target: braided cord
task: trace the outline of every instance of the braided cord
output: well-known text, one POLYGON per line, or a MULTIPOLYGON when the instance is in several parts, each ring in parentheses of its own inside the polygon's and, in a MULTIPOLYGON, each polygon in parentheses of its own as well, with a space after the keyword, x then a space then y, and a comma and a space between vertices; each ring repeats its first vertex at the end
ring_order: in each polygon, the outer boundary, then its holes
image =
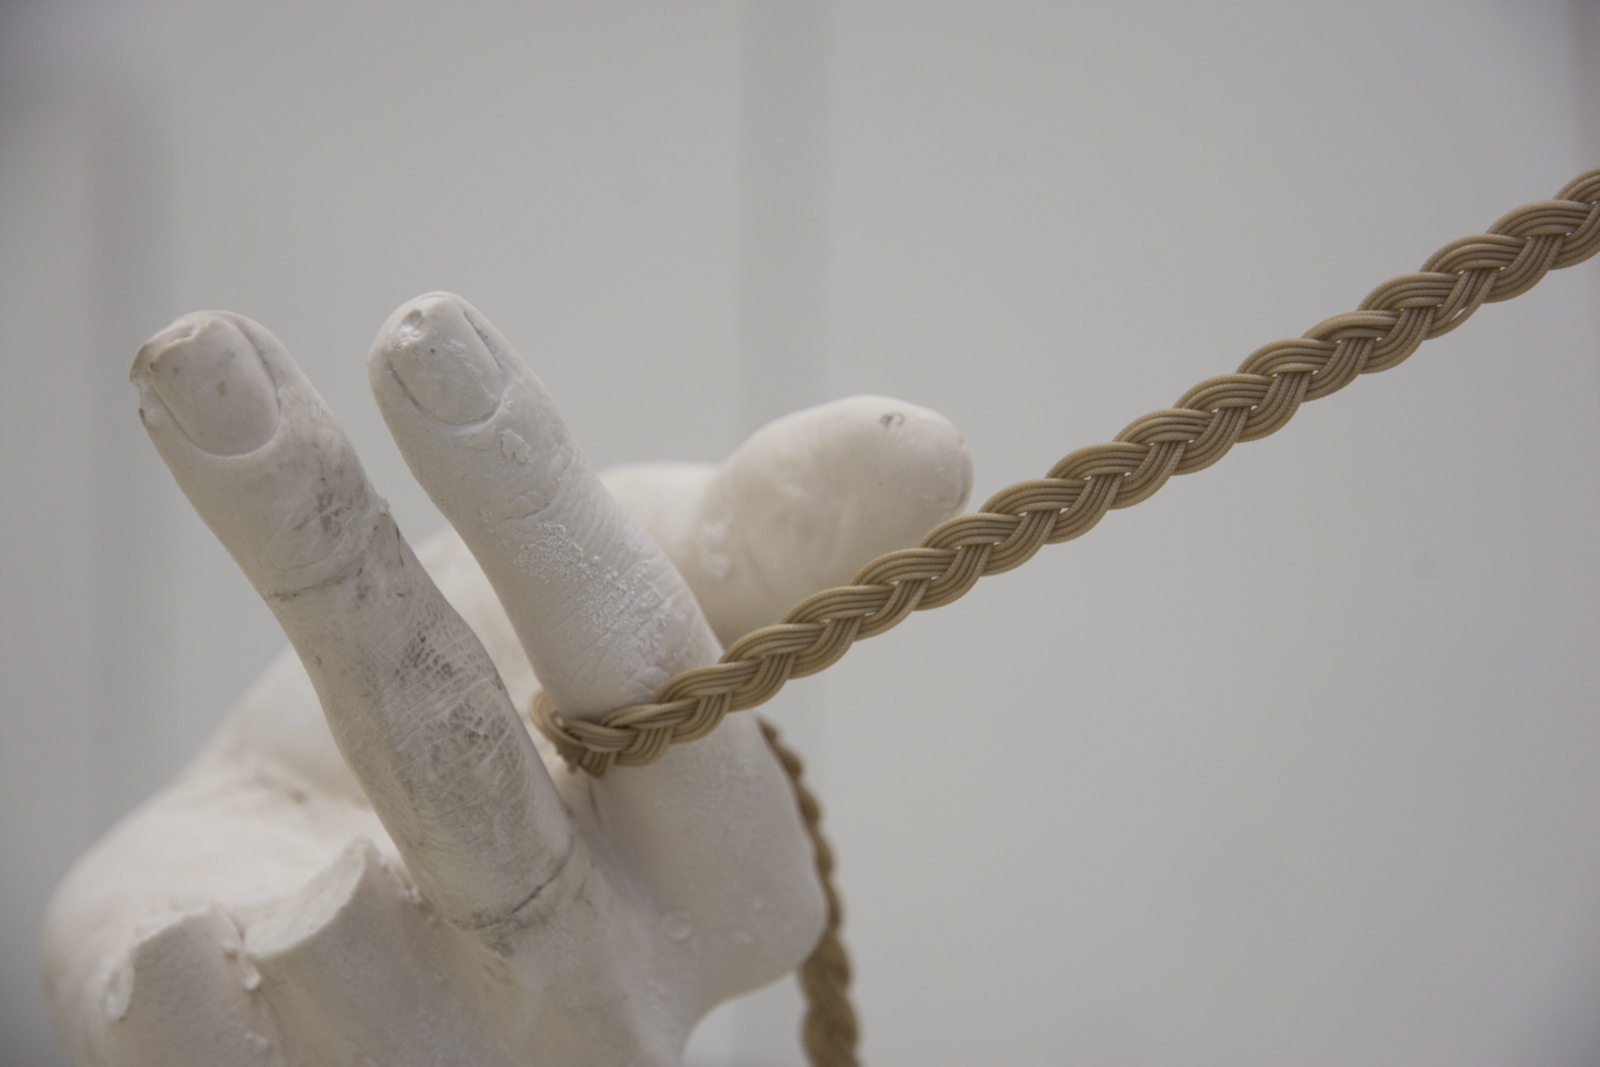
POLYGON ((858 1019, 848 996, 850 963, 840 935, 842 908, 832 881, 834 863, 831 849, 821 830, 820 806, 802 781, 803 766, 799 756, 781 742, 778 730, 765 719, 758 719, 764 738, 789 778, 815 857, 815 865, 828 907, 824 935, 797 973, 807 1008, 800 1035, 808 1060, 816 1067, 860 1067, 855 1051, 859 1033, 858 1019))
POLYGON ((849 585, 822 591, 801 602, 776 624, 756 630, 729 645, 718 664, 679 673, 657 690, 654 702, 617 709, 595 723, 563 717, 540 692, 529 711, 534 722, 568 762, 601 777, 614 765, 644 765, 658 759, 670 745, 693 741, 711 732, 727 713, 756 707, 774 696, 788 679, 817 673, 841 658, 853 643, 895 627, 912 612, 942 606, 962 597, 980 578, 1017 568, 1044 546, 1082 537, 1109 511, 1148 500, 1173 475, 1193 473, 1220 461, 1235 443, 1264 437, 1287 425, 1302 403, 1339 391, 1361 374, 1388 370, 1408 358, 1424 340, 1449 333, 1485 303, 1510 299, 1532 289, 1548 271, 1580 263, 1600 250, 1600 171, 1599 167, 1572 180, 1554 199, 1527 204, 1502 217, 1488 232, 1446 244, 1415 273, 1394 277, 1371 292, 1356 310, 1324 320, 1301 337, 1265 344, 1245 359, 1236 373, 1209 378, 1185 393, 1172 408, 1152 412, 1128 425, 1113 441, 1076 450, 1057 462, 1044 478, 1016 483, 991 497, 979 511, 949 519, 927 534, 918 547, 889 552, 866 565, 849 585))
MULTIPOLYGON (((1361 374, 1387 370, 1408 358, 1423 341, 1454 330, 1484 303, 1506 300, 1532 289, 1549 271, 1582 262, 1600 251, 1600 171, 1598 167, 1570 182, 1554 199, 1527 204, 1501 218, 1486 234, 1459 239, 1441 248, 1415 273, 1395 277, 1371 292, 1356 310, 1323 321, 1300 338, 1273 342, 1253 352, 1233 374, 1210 378, 1190 390, 1171 408, 1152 412, 1128 425, 1112 442, 1079 449, 1055 463, 1045 478, 1015 484, 994 495, 979 511, 948 520, 926 535, 918 547, 883 554, 861 570, 850 585, 820 592, 799 603, 781 622, 755 631, 729 645, 718 664, 679 673, 657 690, 655 702, 617 709, 596 723, 566 719, 540 691, 532 698, 531 719, 570 764, 601 777, 614 765, 648 765, 673 745, 703 738, 730 712, 752 708, 770 699, 789 678, 816 674, 841 658, 853 642, 898 626, 912 611, 942 606, 962 597, 981 577, 1015 569, 1044 546, 1081 537, 1111 509, 1131 506, 1152 496, 1171 476, 1201 470, 1219 461, 1235 443, 1267 436, 1288 423, 1303 402, 1335 393, 1361 374)), ((798 973, 807 1008, 801 1039, 813 1067, 857 1067, 858 1020, 847 995, 851 968, 839 934, 842 913, 832 881, 833 855, 820 829, 820 807, 801 781, 802 763, 764 720, 761 731, 790 780, 813 850, 828 908, 826 932, 798 973)))

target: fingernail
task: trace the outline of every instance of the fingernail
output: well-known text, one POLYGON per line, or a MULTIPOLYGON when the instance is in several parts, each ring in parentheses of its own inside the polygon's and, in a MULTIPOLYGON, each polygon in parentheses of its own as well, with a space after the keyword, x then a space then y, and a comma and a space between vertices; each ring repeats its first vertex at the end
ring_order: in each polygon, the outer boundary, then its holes
POLYGON ((497 408, 505 387, 498 365, 456 301, 447 294, 431 294, 413 301, 393 329, 388 343, 390 366, 411 398, 434 418, 454 426, 483 420, 497 408))
POLYGON ((254 345, 233 323, 223 318, 203 315, 182 318, 147 342, 135 363, 135 375, 142 374, 189 440, 202 451, 214 455, 241 455, 256 450, 272 439, 280 418, 275 386, 254 345))

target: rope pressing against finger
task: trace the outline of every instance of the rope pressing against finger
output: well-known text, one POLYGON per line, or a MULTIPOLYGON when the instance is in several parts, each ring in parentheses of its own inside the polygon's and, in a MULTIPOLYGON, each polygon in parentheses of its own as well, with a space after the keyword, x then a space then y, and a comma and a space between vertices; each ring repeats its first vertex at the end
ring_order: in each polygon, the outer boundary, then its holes
POLYGON ((1510 299, 1531 289, 1549 271, 1582 262, 1600 250, 1600 172, 1599 167, 1573 180, 1552 200, 1529 203, 1503 217, 1486 234, 1459 239, 1441 248, 1415 273, 1398 276, 1379 286, 1353 311, 1324 320, 1301 337, 1274 342, 1252 352, 1235 373, 1207 379, 1184 394, 1173 407, 1150 413, 1128 425, 1112 442, 1080 448, 1057 462, 1044 478, 1016 483, 991 497, 980 510, 948 520, 926 534, 919 546, 884 554, 863 567, 850 585, 818 592, 793 608, 781 622, 757 630, 730 644, 717 664, 679 673, 657 690, 654 702, 615 709, 597 723, 566 718, 539 692, 530 710, 533 721, 569 762, 601 777, 612 767, 650 764, 671 746, 706 736, 727 713, 756 707, 773 697, 790 678, 815 674, 840 659, 854 642, 894 628, 912 612, 950 604, 970 590, 979 578, 1012 570, 1045 546, 1083 536, 1111 509, 1128 507, 1151 497, 1171 476, 1196 472, 1221 460, 1235 443, 1263 438, 1287 425, 1302 402, 1328 396, 1363 374, 1391 369, 1409 357, 1423 341, 1452 331, 1485 303, 1510 299))
MULTIPOLYGON (((1600 251, 1600 172, 1600 167, 1578 176, 1551 199, 1527 204, 1502 217, 1486 234, 1459 239, 1438 250, 1417 272, 1392 278, 1371 292, 1356 310, 1324 320, 1299 338, 1277 341, 1255 350, 1234 373, 1208 378, 1171 406, 1134 420, 1110 442, 1078 449, 1057 462, 1044 478, 1016 483, 994 495, 980 510, 948 520, 929 532, 917 547, 886 553, 866 565, 848 586, 825 590, 802 601, 777 624, 763 627, 730 644, 717 664, 682 672, 660 687, 653 702, 617 709, 594 723, 565 718, 541 692, 534 695, 530 718, 570 764, 601 777, 615 765, 646 765, 673 745, 695 740, 713 731, 726 714, 764 704, 790 679, 820 672, 843 656, 854 642, 887 631, 916 611, 951 604, 982 578, 1018 567, 1044 546, 1082 537, 1110 510, 1146 501, 1174 475, 1193 473, 1220 461, 1236 443, 1266 437, 1288 424, 1303 402, 1333 394, 1361 375, 1390 369, 1407 359, 1423 341, 1455 330, 1484 303, 1508 300, 1529 290, 1551 270, 1578 264, 1600 251)), ((831 880, 832 856, 820 832, 817 804, 801 783, 799 761, 778 742, 776 732, 763 722, 764 732, 795 787, 829 903, 828 932, 800 973, 810 1007, 804 1031, 808 1055, 815 1067, 855 1067, 856 1018, 845 994, 850 969, 837 934, 841 916, 831 880)))

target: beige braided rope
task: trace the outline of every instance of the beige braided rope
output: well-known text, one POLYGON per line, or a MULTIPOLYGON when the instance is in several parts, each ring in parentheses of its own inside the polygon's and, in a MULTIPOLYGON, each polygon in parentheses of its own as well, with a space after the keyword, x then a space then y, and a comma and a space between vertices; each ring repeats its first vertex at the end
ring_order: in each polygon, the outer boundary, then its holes
POLYGON ((839 934, 842 923, 841 904, 832 882, 833 854, 820 828, 820 807, 802 781, 803 762, 781 742, 777 729, 765 720, 759 720, 763 736, 789 777, 815 856, 815 863, 827 904, 827 922, 823 937, 797 973, 807 1007, 800 1037, 810 1062, 817 1067, 858 1067, 855 1049, 859 1034, 858 1019, 848 997, 851 965, 839 934))
MULTIPOLYGON (((884 554, 862 568, 851 585, 819 592, 796 605, 780 623, 759 629, 732 643, 716 665, 681 672, 656 691, 655 702, 617 709, 596 723, 565 719, 540 692, 530 706, 532 720, 570 763, 600 777, 614 765, 648 765, 673 745, 704 737, 729 713, 764 704, 791 678, 817 673, 841 658, 853 642, 891 629, 914 611, 943 606, 963 596, 979 578, 1016 568, 1043 547, 1086 534, 1110 510, 1145 501, 1173 475, 1196 472, 1220 460, 1235 443, 1267 436, 1288 423, 1303 402, 1337 392, 1361 374, 1387 370, 1408 358, 1423 341, 1453 331, 1484 303, 1506 300, 1528 291, 1550 271, 1582 262, 1600 251, 1600 171, 1599 167, 1575 178, 1552 199, 1527 204, 1502 217, 1486 234, 1459 239, 1441 248, 1415 273, 1394 277, 1369 294, 1358 309, 1323 321, 1300 338, 1273 342, 1253 352, 1233 374, 1210 378, 1188 391, 1172 408, 1152 412, 1128 425, 1112 442, 1079 449, 1057 462, 1045 478, 1017 483, 994 495, 979 511, 948 520, 930 532, 917 547, 884 554)), ((848 1000, 849 963, 837 934, 842 917, 831 879, 833 855, 821 833, 819 807, 801 782, 801 763, 764 721, 762 731, 790 778, 811 840, 829 906, 827 931, 799 974, 809 1007, 804 1027, 805 1050, 815 1067, 856 1067, 857 1020, 848 1000)))
POLYGON ((791 678, 816 674, 841 658, 853 642, 885 632, 915 611, 943 606, 965 595, 980 577, 1006 572, 1029 560, 1043 546, 1077 538, 1095 526, 1109 509, 1129 507, 1152 496, 1173 475, 1193 473, 1219 461, 1235 443, 1263 438, 1287 424, 1302 403, 1337 392, 1361 374, 1387 370, 1409 357, 1423 341, 1453 331, 1484 303, 1506 300, 1530 290, 1549 271, 1582 262, 1600 250, 1600 174, 1598 167, 1573 180, 1552 200, 1529 203, 1501 218, 1487 234, 1458 239, 1434 253, 1418 272, 1399 276, 1374 289, 1356 310, 1322 321, 1300 338, 1273 342, 1253 352, 1234 374, 1212 377, 1186 392, 1172 408, 1155 411, 1129 424, 1112 442, 1079 449, 1063 458, 1042 479, 1020 482, 998 492, 978 511, 950 519, 927 534, 918 547, 886 553, 863 567, 851 585, 825 590, 802 601, 780 622, 755 631, 730 644, 717 664, 679 673, 657 690, 654 702, 615 709, 598 722, 566 719, 539 693, 531 709, 532 719, 568 761, 599 777, 615 765, 644 765, 660 757, 670 745, 703 738, 729 713, 764 704, 791 678))

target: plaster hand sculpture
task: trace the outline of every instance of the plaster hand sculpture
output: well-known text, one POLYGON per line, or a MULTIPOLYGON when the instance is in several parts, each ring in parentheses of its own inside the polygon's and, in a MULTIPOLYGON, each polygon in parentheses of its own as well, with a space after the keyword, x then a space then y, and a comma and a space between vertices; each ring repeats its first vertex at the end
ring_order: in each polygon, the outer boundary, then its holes
POLYGON ((716 1003, 781 977, 809 954, 823 926, 824 904, 789 783, 749 715, 730 716, 707 738, 598 780, 571 772, 532 738, 518 710, 540 684, 565 716, 591 717, 646 698, 673 672, 715 661, 720 646, 958 511, 971 483, 962 440, 940 415, 889 399, 860 397, 790 416, 763 429, 722 465, 658 464, 593 474, 537 378, 474 307, 446 293, 402 305, 379 332, 368 364, 375 397, 410 468, 456 528, 411 553, 330 412, 274 337, 242 316, 206 312, 182 318, 142 347, 133 367, 145 427, 185 493, 273 610, 294 647, 249 692, 218 735, 179 778, 125 819, 75 866, 53 899, 43 939, 43 978, 59 1032, 75 1063, 134 1067, 464 1064, 616 1067, 678 1064, 690 1028, 716 1003))

